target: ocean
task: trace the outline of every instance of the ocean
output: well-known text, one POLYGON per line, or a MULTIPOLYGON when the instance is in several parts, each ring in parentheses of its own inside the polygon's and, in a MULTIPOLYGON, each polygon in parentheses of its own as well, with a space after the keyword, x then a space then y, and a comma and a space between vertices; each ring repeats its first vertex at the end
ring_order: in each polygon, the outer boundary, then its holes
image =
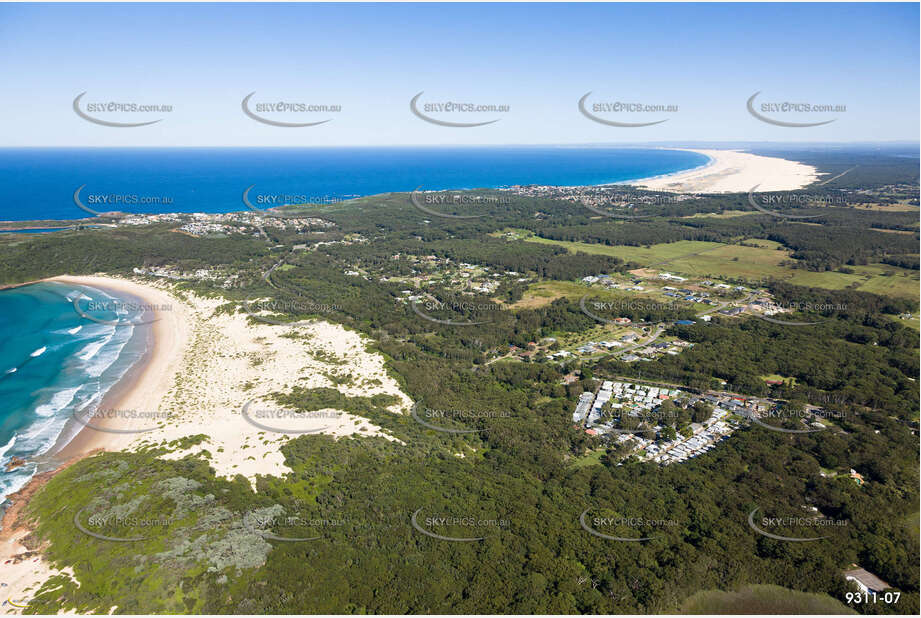
MULTIPOLYGON (((0 398, 5 404, 0 410, 0 501, 23 486, 37 470, 38 464, 32 461, 7 473, 6 469, 13 457, 27 459, 45 453, 54 446, 68 419, 76 412, 90 413, 102 397, 145 353, 148 343, 146 336, 122 307, 137 307, 137 300, 124 297, 115 298, 111 293, 92 287, 52 282, 34 284, 0 291, 0 398), (83 314, 77 311, 72 301, 75 294, 82 294, 78 307, 83 314)), ((71 422, 71 431, 82 426, 71 422)))
POLYGON ((288 202, 328 203, 361 196, 426 189, 494 188, 518 184, 540 184, 566 186, 607 184, 673 173, 705 165, 709 158, 698 153, 675 150, 599 147, 435 147, 343 148, 243 148, 119 149, 87 148, 0 149, 0 184, 4 189, 4 199, 0 204, 0 221, 67 220, 92 216, 75 205, 73 193, 82 187, 79 197, 84 205, 98 212, 118 211, 135 213, 194 212, 229 212, 247 209, 242 200, 243 191, 252 186, 252 195, 274 195, 292 197, 288 202))

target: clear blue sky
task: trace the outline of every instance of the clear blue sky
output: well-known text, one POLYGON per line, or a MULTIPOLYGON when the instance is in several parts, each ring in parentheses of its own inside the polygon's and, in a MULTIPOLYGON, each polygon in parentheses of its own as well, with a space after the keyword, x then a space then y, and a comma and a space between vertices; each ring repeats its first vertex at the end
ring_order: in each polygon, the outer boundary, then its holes
POLYGON ((6 106, 0 120, 0 146, 96 145, 101 146, 305 146, 414 144, 532 144, 714 140, 745 141, 858 141, 917 140, 919 136, 919 4, 565 4, 276 4, 56 4, 0 4, 0 75, 6 106), (745 110, 746 99, 760 89, 762 101, 798 101, 847 105, 846 113, 801 115, 797 120, 838 119, 826 126, 795 130, 759 122, 745 110), (127 129, 103 127, 82 120, 72 111, 72 99, 86 90, 85 100, 172 104, 171 113, 122 115, 119 120, 165 119, 155 126, 127 129), (613 128, 587 120, 577 109, 578 99, 589 90, 597 100, 678 105, 677 113, 633 115, 628 120, 670 120, 648 128, 613 128), (424 89, 426 99, 510 105, 509 113, 441 116, 452 121, 502 119, 485 127, 454 129, 426 123, 409 113, 409 99, 424 89), (243 115, 241 98, 256 90, 253 102, 278 100, 342 105, 341 113, 265 116, 290 121, 335 118, 323 126, 296 129, 265 126, 243 115))

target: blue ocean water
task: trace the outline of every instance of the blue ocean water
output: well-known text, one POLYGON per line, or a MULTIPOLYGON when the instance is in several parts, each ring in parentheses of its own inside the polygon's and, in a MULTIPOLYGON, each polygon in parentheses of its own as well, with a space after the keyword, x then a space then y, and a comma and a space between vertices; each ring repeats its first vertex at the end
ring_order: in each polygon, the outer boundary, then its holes
POLYGON ((247 209, 242 201, 243 191, 253 185, 252 195, 279 195, 306 198, 298 201, 321 203, 381 193, 425 189, 493 188, 517 184, 598 185, 672 173, 705 165, 709 158, 698 153, 674 150, 597 147, 434 147, 273 149, 269 148, 102 149, 92 148, 0 149, 0 184, 4 189, 4 199, 0 203, 0 220, 79 219, 89 215, 74 204, 73 194, 81 186, 80 201, 97 212, 118 211, 136 213, 193 212, 229 212, 247 209))
POLYGON ((75 294, 81 294, 86 308, 94 300, 100 307, 111 306, 121 314, 120 306, 138 300, 119 297, 120 304, 115 306, 113 293, 86 286, 77 286, 55 282, 40 283, 0 291, 0 399, 4 404, 0 411, 0 499, 22 487, 37 469, 37 464, 33 462, 9 472, 4 471, 13 456, 26 459, 48 452, 64 429, 70 432, 82 426, 66 421, 77 411, 92 411, 102 397, 146 351, 148 338, 130 323, 116 324, 121 316, 105 309, 80 315, 71 301, 75 294), (100 320, 87 319, 86 314, 100 320))

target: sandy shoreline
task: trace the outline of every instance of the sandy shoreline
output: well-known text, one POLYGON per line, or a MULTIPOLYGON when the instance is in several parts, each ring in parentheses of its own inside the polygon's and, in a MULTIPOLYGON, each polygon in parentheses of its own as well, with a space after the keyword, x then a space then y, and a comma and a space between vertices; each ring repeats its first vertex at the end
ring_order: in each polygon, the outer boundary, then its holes
MULTIPOLYGON (((386 370, 384 357, 367 349, 369 342, 363 335, 320 319, 289 324, 255 321, 247 313, 220 311, 228 302, 221 298, 206 298, 183 292, 181 297, 165 282, 138 283, 123 279, 94 276, 60 276, 46 281, 95 287, 126 297, 135 297, 154 310, 157 321, 136 328, 150 340, 147 352, 105 396, 96 409, 111 414, 87 419, 95 428, 83 426, 66 445, 67 427, 50 455, 37 458, 45 468, 11 499, 13 505, 5 512, 0 533, 0 565, 4 565, 0 601, 24 601, 51 576, 70 571, 57 569, 42 558, 39 547, 30 550, 20 541, 30 533, 28 522, 19 517, 30 497, 64 467, 103 451, 129 451, 148 446, 159 446, 192 436, 204 436, 201 442, 182 449, 172 448, 163 459, 178 459, 189 455, 206 457, 217 475, 230 478, 243 474, 255 488, 258 476, 283 476, 289 472, 280 447, 303 433, 324 434, 338 438, 348 436, 376 436, 390 440, 396 439, 364 418, 334 408, 298 414, 273 403, 273 393, 290 393, 293 388, 335 388, 348 398, 387 394, 396 398, 387 409, 396 414, 408 411, 412 402, 386 370), (156 413, 154 420, 140 419, 133 412, 156 413), (271 431, 256 424, 272 425, 271 431)), ((0 607, 0 613, 19 613, 21 608, 8 604, 0 607)))
MULTIPOLYGON (((116 432, 132 429, 133 419, 115 414, 102 419, 91 419, 91 425, 114 431, 99 431, 70 419, 50 452, 36 458, 43 468, 52 467, 37 474, 19 491, 9 497, 12 504, 5 512, 0 527, 0 563, 3 567, 0 614, 21 613, 20 605, 49 577, 62 573, 74 576, 68 569, 58 570, 43 559, 39 549, 29 549, 22 543, 31 531, 19 517, 30 497, 57 473, 83 458, 104 450, 119 450, 134 440, 137 434, 116 432)), ((112 292, 117 296, 140 299, 155 316, 156 321, 136 328, 141 330, 137 335, 148 337, 148 349, 131 370, 104 396, 97 409, 102 410, 145 410, 152 401, 158 401, 172 383, 188 334, 181 305, 165 292, 124 280, 105 277, 81 276, 59 276, 42 280, 75 285, 84 285, 112 292)))
POLYGON ((630 181, 623 183, 651 190, 684 193, 738 193, 747 192, 757 186, 759 191, 786 191, 800 189, 820 179, 816 168, 799 162, 773 157, 761 156, 734 150, 698 149, 680 149, 701 154, 710 158, 710 162, 704 166, 673 174, 630 181))
POLYGON ((56 444, 51 453, 56 459, 69 460, 99 449, 118 450, 131 442, 138 434, 129 432, 146 426, 132 412, 153 412, 151 404, 160 400, 172 384, 180 363, 182 352, 188 340, 188 317, 182 304, 164 291, 125 280, 106 277, 84 276, 61 276, 48 279, 50 281, 95 287, 140 298, 145 303, 145 311, 153 311, 156 321, 137 327, 148 340, 148 348, 142 359, 104 397, 97 409, 109 412, 104 418, 92 418, 91 425, 115 431, 110 433, 85 426, 66 444, 56 444))

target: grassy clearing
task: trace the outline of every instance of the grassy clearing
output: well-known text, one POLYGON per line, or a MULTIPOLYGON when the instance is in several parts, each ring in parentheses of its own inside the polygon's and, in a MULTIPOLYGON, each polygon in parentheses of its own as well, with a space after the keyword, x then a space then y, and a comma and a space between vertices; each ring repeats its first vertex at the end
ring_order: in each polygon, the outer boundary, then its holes
POLYGON ((763 380, 782 381, 788 385, 792 386, 796 386, 796 381, 795 377, 788 377, 777 374, 762 375, 761 377, 763 380))
POLYGON ((790 252, 777 243, 763 239, 754 239, 745 241, 758 246, 747 246, 695 241, 683 241, 654 245, 646 247, 610 246, 578 242, 558 241, 532 237, 525 241, 562 246, 571 251, 614 256, 659 269, 699 277, 723 277, 759 281, 769 278, 784 280, 796 285, 838 290, 849 288, 874 293, 917 300, 919 296, 919 273, 915 271, 882 264, 874 264, 852 267, 853 273, 829 272, 813 272, 785 267, 782 262, 791 260, 790 252))
POLYGON ((796 591, 773 585, 747 585, 737 591, 729 592, 717 590, 701 591, 686 600, 682 605, 680 613, 687 614, 856 614, 857 612, 828 595, 796 591))
POLYGON ((595 465, 600 465, 601 461, 600 460, 604 453, 604 449, 599 449, 590 452, 582 456, 573 459, 569 462, 569 466, 572 470, 595 465))
POLYGON ((532 242, 562 246, 573 252, 581 251, 585 253, 610 256, 645 264, 660 262, 664 260, 673 260, 679 257, 720 247, 721 243, 698 241, 682 241, 653 245, 649 247, 615 246, 569 241, 559 241, 536 237, 529 237, 526 242, 532 242))
POLYGON ((566 297, 573 299, 577 299, 590 291, 594 294, 595 290, 591 290, 584 285, 568 281, 544 281, 530 285, 527 291, 523 294, 522 298, 511 306, 512 309, 533 309, 548 305, 556 299, 566 297))

